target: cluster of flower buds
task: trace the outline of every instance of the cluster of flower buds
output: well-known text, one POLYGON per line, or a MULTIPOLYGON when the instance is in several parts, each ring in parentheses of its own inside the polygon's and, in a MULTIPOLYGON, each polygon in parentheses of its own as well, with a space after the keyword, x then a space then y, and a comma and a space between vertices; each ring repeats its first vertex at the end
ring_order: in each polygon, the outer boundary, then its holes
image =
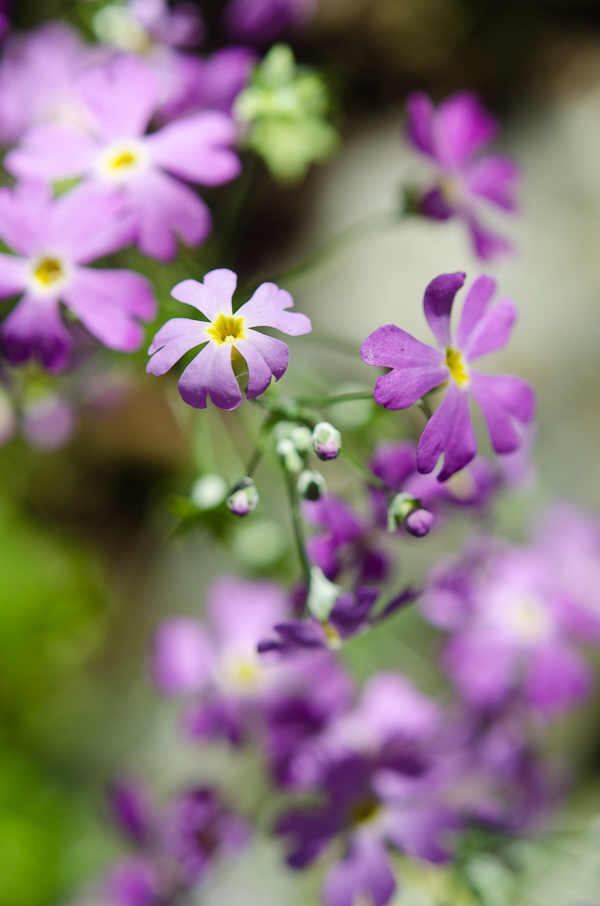
POLYGON ((400 492, 393 497, 388 506, 388 532, 393 533, 402 525, 411 534, 416 537, 422 537, 428 534, 435 520, 434 514, 421 506, 420 500, 405 492, 400 492))

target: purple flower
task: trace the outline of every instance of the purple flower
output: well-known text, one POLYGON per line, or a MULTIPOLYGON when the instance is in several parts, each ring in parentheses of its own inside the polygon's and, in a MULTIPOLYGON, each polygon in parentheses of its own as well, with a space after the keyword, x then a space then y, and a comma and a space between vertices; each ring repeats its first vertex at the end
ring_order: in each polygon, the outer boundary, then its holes
POLYGON ((0 236, 17 255, 0 254, 0 296, 6 298, 23 292, 21 300, 3 322, 1 333, 4 349, 10 362, 16 364, 37 357, 48 370, 60 370, 67 365, 74 340, 61 319, 59 301, 63 302, 100 341, 111 348, 130 353, 139 346, 143 337, 143 330, 137 320, 150 320, 155 314, 155 301, 151 286, 144 276, 127 270, 94 269, 84 265, 127 244, 132 236, 131 222, 120 199, 91 189, 76 189, 53 201, 48 187, 34 183, 0 189, 0 236))
POLYGON ((489 540, 453 562, 440 566, 434 571, 422 601, 423 612, 430 621, 452 633, 444 654, 445 666, 464 699, 477 706, 499 706, 517 695, 529 707, 543 716, 551 717, 585 698, 591 688, 591 674, 580 654, 573 645, 561 595, 554 579, 552 557, 533 548, 515 549, 500 546, 489 540))
POLYGON ((137 857, 121 861, 115 865, 109 873, 103 885, 103 892, 107 899, 108 906, 151 906, 158 903, 159 889, 159 881, 156 869, 148 859, 137 857))
POLYGON ((464 285, 465 274, 455 273, 438 276, 427 287, 424 299, 425 316, 439 344, 439 349, 424 344, 394 325, 381 326, 364 341, 360 354, 367 364, 392 368, 389 373, 377 379, 374 392, 375 401, 389 409, 403 409, 414 405, 424 394, 444 384, 448 385, 445 398, 428 423, 420 439, 417 451, 418 472, 428 473, 433 471, 441 454, 446 455, 437 479, 444 481, 468 464, 478 451, 469 409, 469 394, 473 397, 483 411, 494 450, 498 453, 509 453, 519 447, 522 439, 513 422, 528 423, 534 416, 535 398, 533 390, 522 378, 506 374, 488 375, 472 369, 472 361, 503 348, 508 341, 516 315, 514 303, 505 297, 489 307, 497 283, 489 277, 481 276, 471 286, 466 296, 459 325, 453 336, 450 330, 450 317, 455 294, 464 285))
POLYGON ((178 318, 168 321, 157 333, 149 349, 150 359, 146 371, 156 375, 163 375, 190 349, 203 345, 203 349, 183 372, 178 385, 180 393, 185 402, 196 408, 206 408, 208 394, 214 405, 227 410, 235 409, 242 401, 242 395, 234 369, 234 363, 247 372, 246 398, 254 399, 266 390, 273 376, 278 380, 285 373, 289 358, 289 349, 284 343, 256 330, 259 326, 271 327, 293 336, 305 334, 311 331, 311 321, 303 314, 286 312, 294 304, 290 294, 271 283, 263 283, 248 301, 233 314, 231 301, 237 282, 236 274, 226 269, 217 269, 206 274, 203 283, 189 279, 177 284, 171 294, 180 301, 193 306, 209 319, 209 323, 193 319, 178 318))
POLYGON ((266 44, 280 36, 284 31, 304 24, 311 16, 315 8, 315 0, 230 0, 225 11, 225 19, 228 30, 237 39, 258 44, 266 44))
POLYGON ((479 258, 486 260, 513 249, 508 241, 485 228, 479 220, 479 208, 486 202, 508 212, 516 210, 515 190, 520 171, 511 159, 503 155, 475 156, 496 136, 497 124, 494 118, 483 109, 475 95, 469 92, 460 92, 447 99, 435 112, 431 100, 421 91, 408 97, 408 135, 412 144, 433 162, 438 172, 436 185, 420 198, 420 210, 424 215, 443 221, 455 215, 462 220, 470 232, 475 251, 479 258))
POLYGON ((201 14, 195 3, 184 0, 170 7, 165 0, 130 0, 124 9, 143 30, 149 39, 177 47, 193 47, 200 43, 204 36, 204 26, 201 14))
POLYGON ((235 141, 236 129, 231 117, 217 111, 200 112, 170 124, 146 136, 148 125, 160 102, 160 84, 148 63, 135 57, 123 56, 82 75, 78 83, 78 90, 93 124, 88 132, 66 125, 52 124, 33 127, 23 136, 22 145, 6 155, 5 165, 15 176, 39 178, 50 181, 79 177, 108 195, 117 194, 124 199, 133 217, 137 242, 144 254, 167 261, 177 253, 177 237, 189 245, 197 245, 209 234, 211 221, 209 209, 187 183, 194 182, 212 186, 220 185, 236 177, 240 170, 239 159, 229 146, 235 141))
POLYGON ((22 429, 23 434, 30 445, 39 449, 50 450, 59 448, 66 444, 74 431, 74 415, 73 410, 66 399, 53 393, 47 393, 42 396, 37 396, 25 403, 23 411, 22 429))

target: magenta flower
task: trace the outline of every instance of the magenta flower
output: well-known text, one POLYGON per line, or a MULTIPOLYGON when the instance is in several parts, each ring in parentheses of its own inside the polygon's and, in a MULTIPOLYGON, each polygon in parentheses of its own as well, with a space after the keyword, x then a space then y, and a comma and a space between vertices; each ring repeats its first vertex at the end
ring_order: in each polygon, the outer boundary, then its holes
POLYGON ((98 269, 82 266, 127 244, 131 239, 132 227, 121 200, 90 189, 78 189, 52 200, 49 188, 33 183, 0 190, 0 236, 16 255, 0 254, 0 297, 7 298, 23 292, 22 298, 4 321, 1 330, 2 341, 7 358, 13 365, 36 357, 50 370, 60 370, 67 365, 73 341, 61 318, 59 302, 63 302, 100 341, 111 348, 130 353, 139 346, 143 337, 143 330, 138 321, 154 318, 156 305, 151 285, 142 275, 126 270, 98 269))
POLYGON ((367 364, 392 368, 389 373, 377 379, 374 392, 375 402, 389 409, 403 409, 414 405, 424 394, 444 384, 448 385, 446 396, 429 421, 420 439, 417 451, 417 464, 419 472, 428 473, 433 471, 441 454, 446 455, 438 479, 444 481, 471 461, 477 452, 477 443, 469 409, 469 395, 473 397, 483 411, 494 450, 498 453, 509 453, 520 447, 521 437, 513 422, 528 423, 534 416, 535 396, 531 386, 521 378, 509 374, 487 375, 474 369, 471 363, 482 356, 503 348, 508 341, 516 315, 514 303, 505 296, 489 307, 497 283, 489 277, 481 276, 473 283, 466 296, 458 328, 453 335, 450 329, 450 317, 455 294, 464 285, 465 274, 455 273, 438 276, 427 287, 424 299, 425 316, 439 344, 439 349, 426 345, 394 325, 381 326, 364 341, 360 354, 367 364))
POLYGON ((486 260, 512 250, 511 244, 482 225, 479 219, 479 208, 486 202, 506 211, 516 210, 515 189, 519 173, 518 167, 510 158, 498 154, 476 157, 479 151, 495 137, 497 130, 496 120, 482 108, 477 97, 469 92, 460 92, 447 99, 435 111, 431 101, 423 92, 416 92, 408 98, 408 135, 411 143, 434 163, 438 172, 436 185, 420 199, 421 213, 440 221, 456 216, 464 222, 470 233, 476 254, 482 259, 486 260))
POLYGON ((267 43, 275 39, 290 28, 298 27, 309 19, 315 8, 315 0, 230 0, 225 11, 225 19, 228 30, 237 39, 258 44, 267 43))
POLYGON ((236 137, 236 128, 231 118, 219 111, 204 111, 172 123, 146 136, 148 125, 160 102, 160 84, 150 65, 139 58, 124 56, 86 73, 79 79, 78 90, 93 123, 90 132, 60 124, 39 125, 27 131, 21 145, 6 156, 5 165, 13 175, 53 181, 79 177, 108 195, 118 194, 125 200, 134 219, 136 240, 143 253, 161 260, 168 260, 176 254, 178 237, 189 246, 203 242, 210 230, 211 222, 209 209, 187 183, 194 182, 212 186, 220 185, 236 177, 240 170, 239 158, 230 148, 236 137))
POLYGON ((229 269, 217 269, 206 274, 203 283, 189 279, 177 284, 171 293, 177 300, 193 306, 209 319, 210 324, 196 319, 179 318, 170 320, 158 331, 149 349, 150 359, 146 370, 153 375, 163 375, 190 349, 203 345, 203 349, 183 372, 178 385, 180 393, 185 402, 196 408, 206 408, 208 395, 215 406, 230 411, 241 404, 242 396, 232 363, 245 364, 248 375, 246 395, 248 399, 254 399, 266 390, 273 376, 278 380, 285 373, 289 358, 289 349, 283 342, 255 330, 259 326, 272 327, 295 337, 311 331, 311 322, 306 315, 284 311, 293 306, 292 296, 272 283, 263 283, 248 301, 233 314, 231 302, 238 278, 229 269))

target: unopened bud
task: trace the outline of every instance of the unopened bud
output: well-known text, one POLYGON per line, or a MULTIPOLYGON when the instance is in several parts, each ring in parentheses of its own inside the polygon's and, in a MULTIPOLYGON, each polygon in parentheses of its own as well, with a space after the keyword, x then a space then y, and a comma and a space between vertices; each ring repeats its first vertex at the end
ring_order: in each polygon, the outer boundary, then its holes
POLYGON ((231 513, 240 517, 244 517, 254 510, 258 504, 259 500, 258 492, 255 484, 252 479, 246 477, 237 483, 226 499, 227 506, 231 513))
POLYGON ((299 476, 296 487, 298 495, 302 498, 307 500, 314 501, 318 500, 326 491, 326 484, 324 478, 318 471, 312 470, 303 470, 299 476))
POLYGON ((316 619, 322 622, 327 620, 331 612, 336 601, 343 592, 343 588, 332 582, 326 578, 320 567, 313 566, 310 571, 310 579, 309 590, 307 600, 307 605, 310 612, 316 619))
POLYGON ((297 426, 295 423, 286 420, 282 420, 277 422, 273 430, 273 434, 276 443, 285 438, 290 439, 292 438, 292 434, 297 426))
POLYGON ((211 473, 200 476, 196 481, 192 487, 190 495, 191 502, 199 509, 206 511, 216 508, 225 499, 227 492, 227 486, 225 481, 220 475, 211 473))
POLYGON ((416 537, 422 537, 428 534, 435 520, 433 513, 421 507, 419 507, 408 514, 404 522, 404 526, 408 532, 416 537))
POLYGON ((316 453, 319 458, 326 461, 337 458, 342 446, 342 440, 340 432, 334 426, 327 422, 321 422, 316 425, 312 434, 312 442, 316 453))
POLYGON ((303 468, 303 462, 297 451, 293 441, 289 438, 283 438, 277 442, 275 450, 278 456, 279 456, 286 471, 292 473, 299 473, 303 468))
POLYGON ((305 455, 310 451, 312 440, 312 432, 307 426, 296 426, 291 433, 291 437, 296 449, 300 455, 305 455))

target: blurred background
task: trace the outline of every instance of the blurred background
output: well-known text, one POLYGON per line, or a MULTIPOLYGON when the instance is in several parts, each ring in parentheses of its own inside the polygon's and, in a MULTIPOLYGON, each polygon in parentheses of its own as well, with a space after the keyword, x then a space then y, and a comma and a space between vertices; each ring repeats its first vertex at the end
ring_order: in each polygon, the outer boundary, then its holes
MULTIPOLYGON (((181 406, 173 383, 144 375, 144 352, 131 360, 112 355, 111 381, 86 409, 69 444, 60 450, 34 451, 18 438, 0 449, 0 906, 37 906, 65 902, 80 883, 94 877, 121 848, 106 814, 105 792, 113 777, 131 774, 148 778, 164 793, 186 778, 224 778, 243 795, 252 781, 252 767, 220 752, 186 748, 176 735, 176 710, 153 694, 144 672, 151 631, 164 613, 201 613, 204 589, 218 572, 232 570, 259 576, 267 569, 286 581, 294 576, 293 552, 277 526, 287 520, 275 487, 248 522, 234 526, 231 551, 200 526, 175 536, 165 500, 172 493, 186 494, 198 471, 218 468, 228 482, 240 476, 257 423, 252 412, 236 415, 208 409, 199 421, 181 406)), ((198 268, 228 264, 248 280, 279 273, 364 216, 395 205, 401 183, 418 179, 419 164, 400 136, 406 93, 420 87, 439 100, 457 89, 474 88, 502 121, 501 149, 515 157, 525 172, 521 214, 506 227, 520 250, 515 257, 485 268, 516 301, 521 315, 510 348, 497 356, 499 368, 523 374, 538 391, 537 480, 525 494, 502 501, 493 528, 520 540, 535 510, 558 495, 600 513, 600 3, 588 0, 320 0, 314 21, 289 38, 299 60, 323 68, 334 90, 343 143, 336 157, 294 188, 277 187, 261 169, 255 174, 228 262, 211 260, 212 248, 199 253, 198 268)), ((312 390, 368 386, 373 378, 356 353, 363 338, 381 324, 392 322, 427 340, 421 305, 424 286, 438 273, 465 269, 471 276, 481 270, 458 223, 437 224, 412 218, 362 240, 293 288, 297 308, 311 315, 316 331, 310 342, 294 342, 286 386, 312 390)), ((600 855, 593 830, 553 842, 533 855, 519 904, 590 906, 600 903, 600 855)), ((404 669, 433 695, 440 691, 430 655, 437 642, 413 614, 402 614, 387 633, 374 633, 350 646, 346 657, 360 679, 375 667, 404 669)), ((267 844, 261 844, 204 893, 203 903, 282 905, 312 902, 311 880, 289 878, 267 844), (258 880, 268 871, 273 880, 267 890, 258 880)), ((558 729, 553 746, 580 766, 584 780, 565 820, 578 829, 600 811, 600 702, 595 702, 558 729)), ((458 517, 436 538, 404 542, 402 581, 417 580, 439 551, 457 549, 469 526, 458 517)), ((10 11, 15 28, 27 29, 49 18, 64 18, 85 30, 85 1, 17 0, 10 11)), ((340 427, 358 452, 365 450, 371 407, 349 404, 338 411, 340 427)), ((203 53, 220 43, 221 2, 207 0, 200 5, 209 27, 203 53)), ((163 300, 174 281, 168 269, 153 265, 155 282, 163 300)), ((412 891, 409 872, 403 906, 428 906, 427 894, 412 891)), ((397 415, 397 434, 420 431, 414 416, 397 415)), ((352 477, 336 464, 333 484, 347 489, 352 477)), ((269 485, 269 462, 257 474, 258 485, 269 485)))

